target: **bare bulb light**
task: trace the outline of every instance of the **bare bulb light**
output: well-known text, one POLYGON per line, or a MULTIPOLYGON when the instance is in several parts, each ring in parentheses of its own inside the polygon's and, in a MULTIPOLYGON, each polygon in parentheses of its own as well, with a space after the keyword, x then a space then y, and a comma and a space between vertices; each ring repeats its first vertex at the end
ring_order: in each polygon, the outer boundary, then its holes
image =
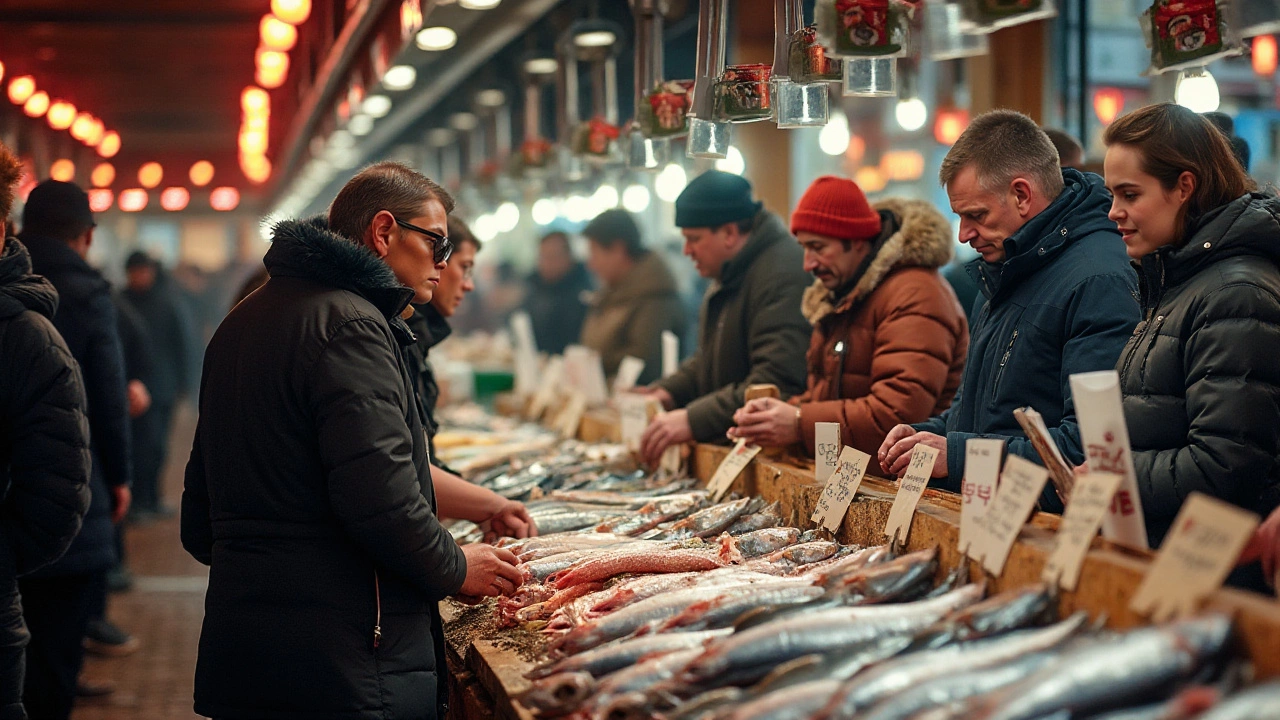
POLYGON ((1220 104, 1220 93, 1216 81, 1207 68, 1201 67, 1182 71, 1178 78, 1175 91, 1175 99, 1178 104, 1198 113, 1203 113, 1216 111, 1220 104))
POLYGON ((724 159, 716 160, 715 165, 716 169, 725 172, 740 175, 745 171, 745 159, 741 152, 734 146, 730 146, 724 159))
POLYGON ((415 43, 419 49, 430 52, 436 52, 448 50, 455 46, 457 42, 457 34, 453 29, 442 26, 437 26, 423 29, 416 34, 415 43))
POLYGON ((622 194, 622 204, 623 208, 632 213, 640 213, 645 211, 649 206, 651 202, 651 194, 646 186, 638 184, 632 184, 625 189, 622 194))
POLYGON ((915 132, 924 127, 928 117, 928 111, 924 102, 919 98, 907 98, 899 101, 895 108, 895 117, 901 128, 909 132, 915 132))
POLYGON ((836 111, 831 114, 829 122, 820 131, 818 139, 820 148, 826 155, 839 156, 844 154, 848 148, 850 141, 850 134, 847 117, 843 112, 836 111))
POLYGON ((676 163, 670 163, 655 177, 655 190, 659 198, 667 202, 674 202, 683 191, 687 183, 687 175, 683 167, 676 163))

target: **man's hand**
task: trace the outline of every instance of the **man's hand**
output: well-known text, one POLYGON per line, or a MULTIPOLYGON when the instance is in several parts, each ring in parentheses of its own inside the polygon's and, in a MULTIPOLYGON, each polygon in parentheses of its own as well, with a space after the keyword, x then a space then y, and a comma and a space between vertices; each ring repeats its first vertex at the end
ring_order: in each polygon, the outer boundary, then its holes
POLYGON ((1270 514, 1257 529, 1242 553, 1238 563, 1242 565, 1261 560, 1263 573, 1268 582, 1274 589, 1277 579, 1277 559, 1280 555, 1280 508, 1270 514))
POLYGON ((751 444, 769 447, 778 447, 792 445, 802 441, 798 425, 799 408, 774 398, 758 398, 748 402, 733 415, 736 427, 730 428, 727 434, 730 439, 736 440, 745 438, 751 444))
POLYGON ((654 418, 647 427, 641 439, 641 460, 650 467, 658 464, 664 452, 669 446, 691 442, 693 438, 689 423, 687 410, 682 409, 665 413, 654 418))
POLYGON ((517 566, 519 560, 508 550, 484 544, 470 544, 461 547, 466 558, 467 568, 466 578, 458 594, 465 597, 473 598, 512 594, 522 583, 522 575, 517 566))
POLYGON ((480 525, 486 532, 487 539, 491 533, 493 537, 511 537, 520 539, 537 536, 538 532, 536 525, 530 516, 525 505, 520 502, 512 500, 504 500, 503 504, 480 525))
POLYGON ((144 414, 149 408, 151 404, 151 398, 148 390, 145 385, 138 379, 128 381, 127 388, 128 413, 131 418, 137 418, 144 414))
POLYGON ((630 392, 652 398, 658 400, 662 406, 664 410, 669 411, 673 409, 675 404, 674 399, 670 393, 665 389, 653 386, 638 387, 631 388, 630 392))
POLYGON ((125 517, 131 504, 132 497, 130 488, 126 485, 121 485, 111 488, 112 500, 112 512, 111 519, 114 524, 119 524, 125 517))
POLYGON ((939 453, 931 474, 933 478, 945 477, 948 473, 946 437, 931 433, 917 432, 909 425, 900 424, 891 431, 882 445, 878 454, 881 467, 889 477, 900 477, 910 465, 911 452, 918 443, 939 449, 939 453))

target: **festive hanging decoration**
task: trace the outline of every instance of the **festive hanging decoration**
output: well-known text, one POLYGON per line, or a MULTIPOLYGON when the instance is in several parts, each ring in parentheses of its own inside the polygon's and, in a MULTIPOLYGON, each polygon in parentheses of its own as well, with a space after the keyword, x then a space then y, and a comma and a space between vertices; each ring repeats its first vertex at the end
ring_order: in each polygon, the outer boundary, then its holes
POLYGON ((666 137, 683 135, 688 132, 688 113, 691 103, 690 94, 693 84, 693 80, 674 80, 658 83, 645 97, 645 102, 640 105, 637 119, 646 135, 653 137, 666 137))
POLYGON ((1204 65, 1219 58, 1241 54, 1243 49, 1240 43, 1230 35, 1224 19, 1226 1, 1222 0, 1157 0, 1142 15, 1142 24, 1145 40, 1151 51, 1151 65, 1144 74, 1156 74, 1204 65))
POLYGON ((843 72, 843 61, 829 56, 824 46, 818 42, 816 25, 810 25, 793 34, 790 43, 790 78, 794 83, 836 82, 841 80, 843 72))
POLYGON ((714 98, 713 117, 716 121, 747 122, 768 119, 772 114, 771 87, 770 89, 771 66, 758 63, 728 66, 713 87, 714 98))
POLYGON ((866 57, 897 57, 904 54, 908 31, 909 14, 913 6, 900 0, 819 0, 815 5, 816 32, 818 40, 832 56, 845 58, 866 57))
POLYGON ((964 14, 966 21, 973 26, 972 32, 989 33, 999 29, 1056 16, 1056 8, 1051 0, 964 0, 964 14))
POLYGON ((620 128, 601 117, 596 117, 578 126, 574 133, 572 145, 573 151, 579 154, 606 158, 612 156, 613 143, 620 135, 620 128))

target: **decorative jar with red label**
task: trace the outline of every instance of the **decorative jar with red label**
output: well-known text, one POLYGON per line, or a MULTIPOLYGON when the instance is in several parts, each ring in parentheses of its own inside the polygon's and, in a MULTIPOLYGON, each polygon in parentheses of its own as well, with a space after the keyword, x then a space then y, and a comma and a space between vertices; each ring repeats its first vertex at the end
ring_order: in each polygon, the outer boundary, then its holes
POLYGON ((714 86, 714 100, 713 115, 717 121, 746 122, 767 119, 772 116, 772 105, 770 88, 771 66, 764 64, 729 65, 714 86))
POLYGON ((692 81, 669 81, 658 84, 646 97, 647 102, 641 106, 638 120, 645 134, 650 137, 666 137, 682 135, 688 132, 687 114, 691 105, 690 96, 692 81))
POLYGON ((602 118, 596 117, 578 126, 574 133, 572 146, 575 153, 588 156, 605 157, 612 155, 613 149, 613 143, 620 135, 620 130, 618 126, 611 124, 602 118))
POLYGON ((1159 0, 1146 13, 1150 23, 1149 34, 1153 52, 1153 67, 1160 69, 1169 69, 1224 52, 1224 42, 1221 11, 1215 0, 1159 0))
POLYGON ((818 43, 816 26, 811 25, 793 33, 789 48, 789 62, 792 82, 804 84, 818 82, 832 82, 841 80, 843 72, 843 65, 842 61, 827 54, 825 47, 818 43))
POLYGON ((819 0, 814 10, 818 24, 818 38, 831 54, 840 57, 896 57, 904 52, 910 6, 898 0, 819 0))

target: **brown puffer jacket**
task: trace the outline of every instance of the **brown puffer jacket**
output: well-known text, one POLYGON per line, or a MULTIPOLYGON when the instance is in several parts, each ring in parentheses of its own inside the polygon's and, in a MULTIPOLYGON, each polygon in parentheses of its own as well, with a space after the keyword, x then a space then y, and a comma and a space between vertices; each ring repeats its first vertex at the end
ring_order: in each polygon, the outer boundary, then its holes
POLYGON ((819 281, 805 292, 803 312, 814 328, 807 356, 807 391, 789 401, 800 407, 803 442, 811 455, 814 449, 814 422, 840 422, 843 443, 874 455, 890 430, 899 423, 921 422, 949 407, 960 381, 969 341, 966 317, 951 287, 937 270, 952 258, 949 223, 929 203, 914 200, 888 199, 874 205, 884 219, 884 233, 890 234, 852 291, 836 301, 819 281))

